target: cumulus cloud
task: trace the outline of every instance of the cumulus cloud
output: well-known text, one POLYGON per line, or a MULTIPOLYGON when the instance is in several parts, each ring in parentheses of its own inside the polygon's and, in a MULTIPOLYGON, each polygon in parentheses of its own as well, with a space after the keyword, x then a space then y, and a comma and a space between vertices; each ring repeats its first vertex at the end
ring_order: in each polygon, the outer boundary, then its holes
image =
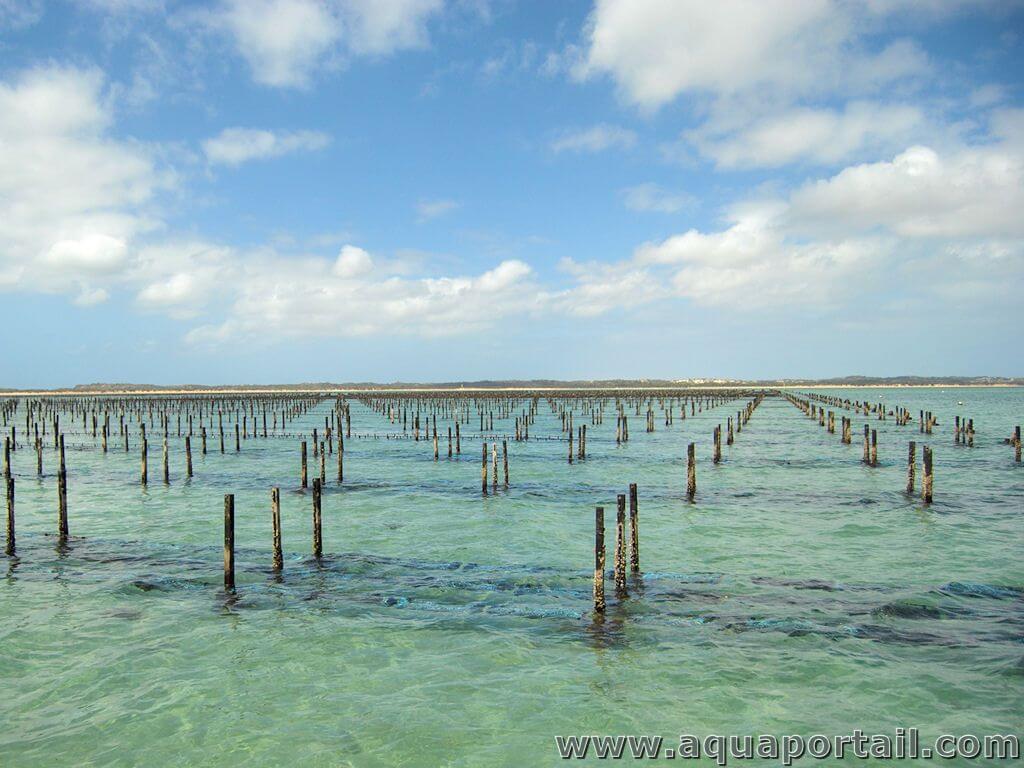
POLYGON ((225 322, 198 326, 187 333, 187 341, 198 344, 217 344, 232 340, 278 339, 301 336, 338 337, 378 334, 432 336, 458 335, 487 328, 506 315, 529 313, 535 301, 530 268, 523 262, 510 260, 475 276, 406 278, 401 276, 337 275, 336 264, 316 258, 300 260, 273 258, 246 259, 237 286, 237 293, 225 322))
POLYGON ((597 153, 612 148, 621 148, 628 149, 636 143, 636 135, 634 131, 619 126, 600 124, 589 128, 565 132, 551 142, 550 147, 553 152, 597 153))
POLYGON ((851 85, 878 85, 921 73, 927 66, 927 60, 917 47, 903 40, 881 51, 872 51, 861 45, 855 5, 832 0, 723 0, 714 4, 695 0, 597 0, 584 32, 585 53, 575 68, 577 78, 610 75, 627 101, 648 108, 659 107, 685 92, 732 95, 766 88, 787 95, 812 93, 844 81, 851 85))
POLYGON ((1024 223, 1018 213, 1024 208, 1024 110, 1005 110, 995 115, 987 142, 940 149, 914 145, 883 161, 850 166, 829 177, 804 183, 788 195, 736 204, 726 212, 724 228, 708 231, 695 229, 640 245, 629 258, 610 264, 582 266, 568 264, 577 284, 559 295, 559 304, 578 314, 595 314, 645 301, 682 297, 696 304, 745 310, 845 307, 885 286, 906 285, 908 294, 919 300, 954 297, 1009 302, 1024 280, 1024 223))
POLYGON ((333 267, 333 274, 342 278, 352 278, 365 275, 373 270, 373 261, 369 253, 363 249, 352 245, 344 245, 341 250, 333 267))
POLYGON ((330 143, 330 137, 322 132, 305 130, 289 132, 275 132, 267 130, 249 128, 233 127, 225 129, 215 137, 205 140, 202 144, 203 150, 209 163, 235 166, 251 160, 269 158, 297 152, 321 150, 330 143))
MULTIPOLYGON (((111 119, 104 76, 98 70, 48 66, 25 70, 0 84, 0 265, 1 283, 30 290, 79 292, 100 274, 118 274, 128 260, 131 239, 156 227, 160 222, 148 209, 157 191, 172 184, 172 179, 157 167, 147 147, 136 142, 115 140, 109 134, 111 119)), ((93 304, 104 294, 90 288, 86 291, 93 304)))
POLYGON ((842 109, 796 107, 750 120, 748 115, 722 115, 685 134, 699 151, 723 168, 776 167, 803 161, 821 164, 835 164, 861 155, 904 146, 926 123, 922 110, 914 106, 881 104, 869 102, 850 102, 842 109))
POLYGON ((442 8, 440 0, 283 0, 226 0, 206 16, 208 25, 226 32, 231 38, 238 52, 247 62, 257 83, 276 87, 308 87, 317 68, 336 66, 349 56, 387 55, 397 50, 421 47, 427 44, 426 22, 442 8))

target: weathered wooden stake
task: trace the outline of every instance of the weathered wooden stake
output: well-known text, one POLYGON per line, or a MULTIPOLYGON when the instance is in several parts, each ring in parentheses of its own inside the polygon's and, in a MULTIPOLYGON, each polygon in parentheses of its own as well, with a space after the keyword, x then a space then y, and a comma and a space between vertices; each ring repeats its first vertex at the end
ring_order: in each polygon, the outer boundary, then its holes
POLYGON ((605 566, 604 517, 604 507, 596 507, 595 514, 595 563, 593 579, 593 590, 594 610, 598 613, 603 613, 606 607, 604 585, 605 566))
POLYGON ((226 494, 224 499, 224 591, 233 592, 235 588, 234 535, 234 494, 226 494))
POLYGON ((308 488, 307 452, 307 442, 302 440, 301 445, 301 488, 308 488))
POLYGON ((916 441, 910 441, 908 447, 907 483, 906 490, 906 494, 913 494, 915 489, 916 461, 916 441))
POLYGON ((639 546, 638 509, 638 491, 636 483, 630 483, 629 488, 630 536, 631 534, 630 560, 630 565, 631 571, 635 574, 639 573, 640 569, 639 546))
POLYGON ((687 450, 687 495, 690 501, 694 499, 697 487, 696 474, 695 443, 689 443, 687 450))
POLYGON ((141 484, 145 487, 148 483, 148 440, 144 437, 141 441, 140 449, 141 453, 141 484))
POLYGON ((6 555, 11 556, 15 554, 16 547, 15 526, 15 481, 13 477, 6 477, 6 503, 7 517, 6 540, 6 555))
POLYGON ((507 489, 509 486, 509 467, 508 456, 507 439, 503 439, 502 447, 504 478, 504 485, 507 489))
POLYGON ((926 503, 931 503, 933 496, 933 462, 932 449, 928 446, 923 446, 923 465, 924 469, 922 481, 922 500, 926 503))
POLYGON ((616 546, 614 564, 614 577, 615 589, 617 598, 621 599, 628 596, 626 585, 626 550, 625 527, 625 512, 626 498, 624 494, 618 494, 617 499, 616 524, 616 546))
POLYGON ((271 492, 272 520, 273 564, 272 568, 276 571, 280 571, 283 567, 282 539, 281 532, 280 507, 280 487, 272 487, 271 492))
POLYGON ((165 436, 163 439, 162 448, 163 452, 162 456, 163 460, 163 481, 165 485, 169 485, 170 482, 169 467, 168 440, 165 436))
POLYGON ((192 478, 193 472, 192 458, 190 437, 186 435, 185 440, 186 464, 186 474, 187 478, 192 478))
POLYGON ((313 555, 318 561, 322 556, 322 521, 321 498, 321 486, 319 478, 315 478, 313 482, 313 555))
POLYGON ((482 445, 482 460, 481 471, 482 493, 486 495, 488 491, 487 474, 488 476, 487 459, 487 446, 485 441, 482 445))

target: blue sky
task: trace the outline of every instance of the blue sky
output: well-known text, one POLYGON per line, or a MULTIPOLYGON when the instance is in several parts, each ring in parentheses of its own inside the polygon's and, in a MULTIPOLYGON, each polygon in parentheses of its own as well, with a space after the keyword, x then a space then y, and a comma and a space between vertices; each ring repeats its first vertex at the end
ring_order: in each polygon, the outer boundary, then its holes
POLYGON ((839 0, 515 2, 508 0, 236 0, 199 4, 158 0, 0 1, 0 386, 54 386, 97 381, 155 382, 426 381, 487 378, 722 377, 942 374, 1022 375, 1018 324, 1024 273, 1024 4, 962 0, 839 0))

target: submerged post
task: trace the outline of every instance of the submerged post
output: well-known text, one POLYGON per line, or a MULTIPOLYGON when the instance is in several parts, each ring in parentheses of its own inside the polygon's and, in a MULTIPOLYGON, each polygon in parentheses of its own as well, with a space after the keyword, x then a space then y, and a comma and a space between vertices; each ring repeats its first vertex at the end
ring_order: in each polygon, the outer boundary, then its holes
POLYGON ((595 514, 595 564, 593 578, 593 589, 594 611, 602 614, 606 608, 604 586, 605 556, 604 527, 604 507, 596 507, 595 514))
POLYGON ((225 591, 234 591, 235 587, 234 560, 234 494, 226 494, 224 498, 224 585, 225 591))
POLYGON ((907 494, 912 494, 915 489, 916 459, 916 441, 910 441, 908 448, 907 482, 906 491, 907 494))
POLYGON ((509 471, 508 454, 507 439, 503 439, 502 446, 504 481, 504 485, 507 489, 509 486, 509 471))
POLYGON ((631 570, 634 574, 639 573, 640 569, 639 562, 639 540, 638 517, 638 491, 636 482, 629 485, 629 501, 630 523, 631 542, 630 555, 630 566, 631 570))
POLYGON ((64 450, 64 435, 61 433, 58 440, 59 444, 60 460, 58 474, 58 535, 60 543, 66 542, 69 535, 67 498, 67 477, 64 450))
POLYGON ((5 478, 6 480, 6 500, 7 518, 6 541, 6 555, 11 556, 15 555, 15 482, 13 477, 9 476, 5 478))
POLYGON ((922 500, 926 503, 931 503, 933 496, 933 462, 932 449, 928 446, 923 446, 923 465, 924 469, 922 483, 922 500))
POLYGON ((307 442, 302 440, 301 445, 301 487, 304 489, 308 487, 307 453, 307 442))
POLYGON ((193 475, 193 471, 191 447, 190 437, 186 435, 185 440, 186 466, 186 474, 187 478, 191 478, 193 475))
POLYGON ((321 499, 321 486, 319 478, 313 479, 313 555, 318 561, 322 556, 322 522, 321 499))
POLYGON ((616 596, 620 599, 628 596, 626 585, 625 517, 625 508, 626 498, 624 494, 618 494, 617 499, 616 524, 616 546, 614 564, 614 579, 616 596))
POLYGON ((281 532, 280 509, 280 487, 272 487, 271 492, 272 520, 273 564, 274 571, 280 571, 283 567, 282 539, 281 532))
POLYGON ((488 473, 487 462, 487 446, 485 441, 482 446, 482 458, 481 473, 482 493, 486 495, 488 491, 487 488, 487 477, 488 473))
POLYGON ((697 486, 696 481, 696 470, 695 447, 695 443, 689 443, 687 450, 687 493, 688 499, 692 501, 695 496, 697 486))

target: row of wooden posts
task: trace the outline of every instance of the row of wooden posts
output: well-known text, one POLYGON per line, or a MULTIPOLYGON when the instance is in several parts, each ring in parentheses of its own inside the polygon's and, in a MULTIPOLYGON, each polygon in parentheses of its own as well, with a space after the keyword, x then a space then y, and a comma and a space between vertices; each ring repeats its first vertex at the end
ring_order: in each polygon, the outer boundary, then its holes
MULTIPOLYGON (((792 404, 801 410, 819 425, 827 428, 830 433, 834 433, 834 412, 829 410, 827 422, 824 409, 807 400, 787 393, 785 397, 792 404)), ((934 477, 932 448, 926 445, 922 447, 923 473, 921 487, 921 498, 924 503, 931 503, 933 499, 934 477)), ((877 467, 877 431, 864 424, 862 462, 870 467, 877 467)), ((916 441, 909 441, 906 493, 913 494, 915 489, 916 467, 916 441)), ((851 420, 842 416, 842 443, 850 444, 851 420)))

